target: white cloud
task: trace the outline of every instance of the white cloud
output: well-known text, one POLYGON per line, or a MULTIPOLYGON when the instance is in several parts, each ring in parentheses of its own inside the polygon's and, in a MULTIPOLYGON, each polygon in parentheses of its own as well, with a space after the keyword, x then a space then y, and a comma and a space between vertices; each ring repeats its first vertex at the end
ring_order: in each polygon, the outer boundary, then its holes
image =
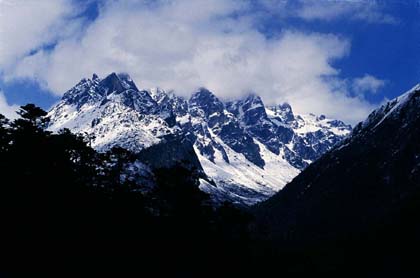
POLYGON ((353 79, 353 84, 352 84, 354 92, 359 95, 361 95, 365 93, 373 93, 373 94, 377 93, 379 89, 383 88, 386 84, 386 81, 377 78, 368 74, 366 74, 362 77, 353 79))
POLYGON ((9 119, 13 119, 17 118, 17 116, 16 112, 19 108, 19 106, 15 105, 10 105, 8 104, 4 94, 3 91, 0 90, 0 114, 4 115, 5 117, 9 119))
POLYGON ((362 20, 371 23, 380 23, 393 24, 398 23, 396 19, 390 15, 382 11, 382 7, 377 1, 371 0, 322 0, 324 1, 316 0, 301 0, 302 7, 297 12, 298 16, 306 20, 330 20, 341 19, 362 20))
POLYGON ((70 0, 0 0, 0 72, 6 70, 22 57, 42 46, 51 43, 60 38, 67 36, 78 26, 77 21, 67 21, 66 19, 75 13, 75 9, 72 5, 70 0))
POLYGON ((205 86, 223 98, 234 98, 253 91, 262 96, 267 104, 289 101, 297 112, 323 114, 353 123, 364 118, 373 107, 360 96, 350 96, 338 69, 333 66, 332 61, 345 57, 350 52, 350 42, 344 38, 330 34, 306 33, 292 30, 284 31, 279 37, 268 39, 254 27, 254 18, 247 13, 247 2, 232 0, 200 0, 194 1, 175 0, 158 2, 118 1, 107 1, 100 11, 100 16, 80 33, 60 38, 54 49, 47 51, 42 50, 18 60, 14 67, 9 69, 4 75, 8 78, 34 78, 55 94, 60 95, 83 77, 89 76, 94 72, 102 76, 114 71, 124 71, 130 73, 141 88, 157 86, 167 89, 175 89, 178 93, 186 95, 199 86, 205 86), (238 14, 235 18, 227 16, 234 13, 238 14))

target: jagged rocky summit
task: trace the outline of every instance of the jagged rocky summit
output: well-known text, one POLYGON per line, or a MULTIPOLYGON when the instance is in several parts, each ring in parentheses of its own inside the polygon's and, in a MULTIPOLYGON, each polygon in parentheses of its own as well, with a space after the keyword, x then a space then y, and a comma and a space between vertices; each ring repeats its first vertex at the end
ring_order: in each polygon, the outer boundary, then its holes
MULTIPOLYGON (((252 94, 240 100, 224 102, 207 89, 201 87, 187 99, 158 88, 143 90, 139 89, 128 74, 120 74, 112 73, 102 80, 95 73, 91 79, 83 79, 75 86, 65 93, 61 101, 48 112, 51 122, 49 129, 55 132, 66 127, 75 132, 88 134, 92 139, 92 146, 99 151, 104 151, 116 146, 122 147, 137 153, 152 146, 174 141, 166 138, 174 136, 190 143, 205 174, 200 175, 200 189, 210 194, 215 202, 229 201, 240 204, 250 205, 268 198, 278 191, 302 170, 350 133, 351 127, 338 120, 329 119, 324 116, 294 114, 290 105, 286 103, 274 106, 266 106, 258 95, 252 94)), ((155 158, 153 162, 155 166, 160 162, 155 158)), ((166 164, 162 156, 162 168, 166 164)))

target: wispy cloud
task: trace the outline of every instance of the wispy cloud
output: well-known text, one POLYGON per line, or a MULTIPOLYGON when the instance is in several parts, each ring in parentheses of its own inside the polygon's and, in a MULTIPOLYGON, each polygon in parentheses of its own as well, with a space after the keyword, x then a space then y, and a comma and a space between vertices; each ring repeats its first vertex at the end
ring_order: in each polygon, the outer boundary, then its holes
POLYGON ((386 81, 384 80, 379 79, 371 75, 367 74, 366 74, 362 77, 353 79, 353 85, 352 83, 353 90, 356 94, 361 95, 365 93, 373 93, 373 94, 377 93, 379 89, 383 88, 386 84, 386 81))
POLYGON ((394 24, 398 22, 395 18, 383 11, 383 7, 377 1, 371 0, 301 0, 301 6, 298 10, 297 15, 306 20, 334 20, 339 19, 360 20, 372 23, 379 23, 394 24))

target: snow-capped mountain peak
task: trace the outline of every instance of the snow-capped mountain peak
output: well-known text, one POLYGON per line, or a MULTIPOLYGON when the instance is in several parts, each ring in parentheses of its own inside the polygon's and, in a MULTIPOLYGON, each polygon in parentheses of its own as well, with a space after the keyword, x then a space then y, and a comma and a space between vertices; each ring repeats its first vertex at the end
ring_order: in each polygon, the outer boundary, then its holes
POLYGON ((204 115, 207 118, 216 114, 220 115, 223 114, 224 105, 213 93, 208 90, 204 88, 200 88, 197 92, 194 92, 189 100, 189 106, 191 111, 195 111, 200 110, 204 115))
POLYGON ((295 117, 293 113, 292 107, 287 103, 282 103, 284 104, 279 104, 275 106, 272 106, 268 107, 266 111, 270 114, 271 118, 274 119, 280 123, 287 124, 295 120, 295 117))
POLYGON ((128 74, 112 73, 103 79, 94 74, 92 79, 83 79, 74 87, 65 93, 61 101, 49 113, 51 120, 50 130, 57 131, 62 128, 93 135, 92 146, 99 150, 105 150, 115 146, 120 146, 136 152, 161 142, 165 136, 172 134, 183 137, 190 141, 208 178, 201 181, 200 188, 212 195, 215 200, 222 201, 227 200, 244 204, 252 204, 267 198, 279 190, 305 167, 343 138, 350 132, 350 127, 339 121, 328 119, 324 116, 294 115, 290 104, 266 107, 259 95, 251 94, 237 101, 223 102, 213 92, 201 87, 188 99, 178 96, 172 92, 168 93, 159 88, 140 90, 128 74))

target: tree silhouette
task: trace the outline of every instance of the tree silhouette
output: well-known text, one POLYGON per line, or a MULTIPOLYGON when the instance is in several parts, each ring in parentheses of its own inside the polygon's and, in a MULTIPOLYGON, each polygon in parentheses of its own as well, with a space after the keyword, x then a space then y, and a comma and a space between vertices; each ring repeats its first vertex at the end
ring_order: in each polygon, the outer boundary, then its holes
POLYGON ((28 105, 21 106, 19 111, 17 111, 17 113, 22 119, 27 120, 32 123, 32 124, 41 128, 45 128, 49 121, 49 118, 45 117, 47 114, 47 112, 33 104, 26 104, 28 105))

